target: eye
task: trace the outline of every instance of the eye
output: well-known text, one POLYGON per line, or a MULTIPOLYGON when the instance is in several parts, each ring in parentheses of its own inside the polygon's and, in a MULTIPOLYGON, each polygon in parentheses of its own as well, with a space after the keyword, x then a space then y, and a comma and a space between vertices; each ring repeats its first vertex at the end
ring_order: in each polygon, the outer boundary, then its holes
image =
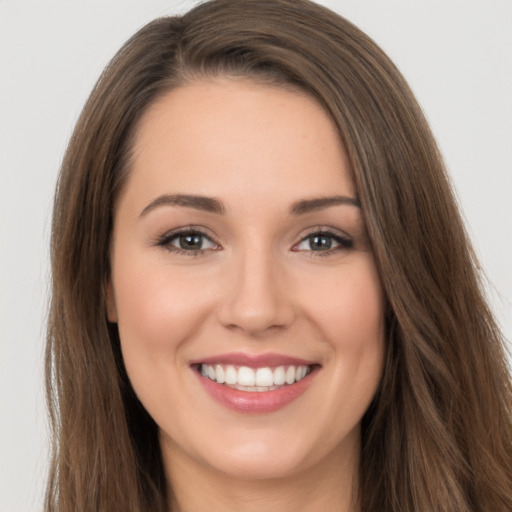
POLYGON ((180 253, 188 253, 190 256, 204 251, 218 249, 219 247, 212 239, 205 234, 201 232, 193 230, 187 230, 167 234, 157 241, 157 245, 164 247, 169 250, 180 253))
POLYGON ((310 234, 293 247, 293 251, 302 251, 322 253, 330 253, 344 249, 349 249, 353 247, 353 242, 348 238, 331 232, 323 231, 319 231, 310 234))

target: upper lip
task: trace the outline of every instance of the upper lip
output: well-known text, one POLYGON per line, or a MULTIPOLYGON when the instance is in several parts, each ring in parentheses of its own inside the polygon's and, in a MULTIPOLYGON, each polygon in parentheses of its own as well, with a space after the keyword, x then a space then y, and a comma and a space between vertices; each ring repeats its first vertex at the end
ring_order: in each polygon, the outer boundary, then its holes
POLYGON ((313 361, 281 354, 274 353, 252 354, 237 352, 225 353, 212 356, 191 361, 189 365, 210 364, 208 365, 221 364, 239 366, 244 366, 252 368, 287 366, 292 366, 311 365, 318 364, 313 361))

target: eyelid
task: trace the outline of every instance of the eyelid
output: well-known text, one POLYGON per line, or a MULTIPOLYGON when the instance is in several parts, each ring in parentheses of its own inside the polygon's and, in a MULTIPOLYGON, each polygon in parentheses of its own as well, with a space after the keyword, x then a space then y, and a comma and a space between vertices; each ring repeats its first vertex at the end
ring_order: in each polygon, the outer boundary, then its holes
POLYGON ((153 240, 151 245, 159 246, 171 252, 186 254, 190 256, 203 254, 213 250, 218 250, 222 247, 209 232, 209 230, 201 226, 193 225, 184 226, 166 231, 161 235, 158 236, 153 240), (211 248, 192 250, 187 250, 171 245, 171 242, 180 236, 180 235, 193 234, 199 235, 209 240, 215 247, 211 248))
MULTIPOLYGON (((188 255, 198 255, 221 249, 223 248, 210 233, 210 230, 202 226, 192 225, 188 225, 166 231, 152 240, 151 245, 159 246, 172 252, 179 253, 184 253, 188 255), (170 244, 172 241, 184 234, 197 234, 209 240, 215 247, 202 249, 183 249, 170 244)), ((297 252, 306 252, 316 256, 324 256, 342 250, 348 250, 352 248, 354 244, 353 237, 342 230, 328 226, 317 226, 307 230, 301 234, 299 241, 292 246, 291 250, 297 252), (336 246, 322 251, 315 251, 311 249, 297 249, 298 246, 313 235, 319 235, 332 238, 336 242, 336 246)))
POLYGON ((336 228, 325 226, 318 226, 308 230, 307 232, 302 234, 298 242, 293 245, 292 251, 312 253, 310 255, 321 256, 327 255, 342 250, 348 250, 353 248, 354 243, 353 238, 345 232, 336 228), (323 251, 301 250, 296 249, 300 244, 304 242, 313 235, 319 235, 329 237, 336 241, 337 245, 336 246, 323 251))
POLYGON ((215 242, 211 238, 204 234, 196 231, 192 231, 188 232, 186 231, 182 233, 173 234, 169 239, 168 243, 170 246, 179 250, 183 250, 186 252, 196 252, 210 250, 216 246, 215 242), (189 236, 191 235, 200 237, 203 245, 206 241, 207 245, 208 243, 213 247, 201 247, 201 249, 185 249, 174 244, 175 242, 180 240, 183 236, 189 236))

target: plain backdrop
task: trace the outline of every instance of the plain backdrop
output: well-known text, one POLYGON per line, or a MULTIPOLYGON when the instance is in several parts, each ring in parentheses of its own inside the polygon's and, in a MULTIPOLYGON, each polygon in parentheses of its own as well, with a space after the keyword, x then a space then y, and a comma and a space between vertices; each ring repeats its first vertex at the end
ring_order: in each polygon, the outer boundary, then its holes
MULTIPOLYGON (((42 356, 48 292, 48 244, 53 188, 63 152, 79 112, 103 67, 129 36, 154 17, 182 12, 193 5, 195 1, 151 0, 0 0, 0 296, 1 300, 0 391, 0 512, 20 512, 41 510, 47 457, 47 438, 42 369, 42 356)), ((322 2, 356 23, 385 49, 407 78, 426 113, 448 165, 464 215, 489 282, 489 291, 494 309, 508 339, 512 339, 512 171, 512 0, 342 0, 322 2)))

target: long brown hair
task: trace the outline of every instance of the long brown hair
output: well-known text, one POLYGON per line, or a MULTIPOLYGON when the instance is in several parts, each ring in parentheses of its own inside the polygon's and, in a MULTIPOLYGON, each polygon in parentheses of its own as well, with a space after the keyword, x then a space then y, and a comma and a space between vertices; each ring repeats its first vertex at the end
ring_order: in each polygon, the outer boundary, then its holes
POLYGON ((362 512, 501 512, 512 510, 512 389, 503 340, 484 299, 478 269, 435 142, 420 109, 401 74, 375 43, 345 19, 307 0, 215 0, 200 5, 184 15, 157 19, 143 28, 124 45, 101 76, 78 121, 62 165, 55 199, 52 232, 52 294, 46 353, 47 389, 53 432, 53 448, 46 502, 46 512, 167 511, 168 493, 158 441, 158 428, 134 395, 124 368, 116 326, 106 320, 105 287, 109 274, 109 246, 116 199, 130 169, 130 151, 138 119, 157 98, 173 88, 210 75, 240 76, 275 85, 301 87, 323 105, 335 122, 348 155, 376 261, 387 297, 387 353, 381 386, 362 423, 362 442, 360 502, 362 512))

